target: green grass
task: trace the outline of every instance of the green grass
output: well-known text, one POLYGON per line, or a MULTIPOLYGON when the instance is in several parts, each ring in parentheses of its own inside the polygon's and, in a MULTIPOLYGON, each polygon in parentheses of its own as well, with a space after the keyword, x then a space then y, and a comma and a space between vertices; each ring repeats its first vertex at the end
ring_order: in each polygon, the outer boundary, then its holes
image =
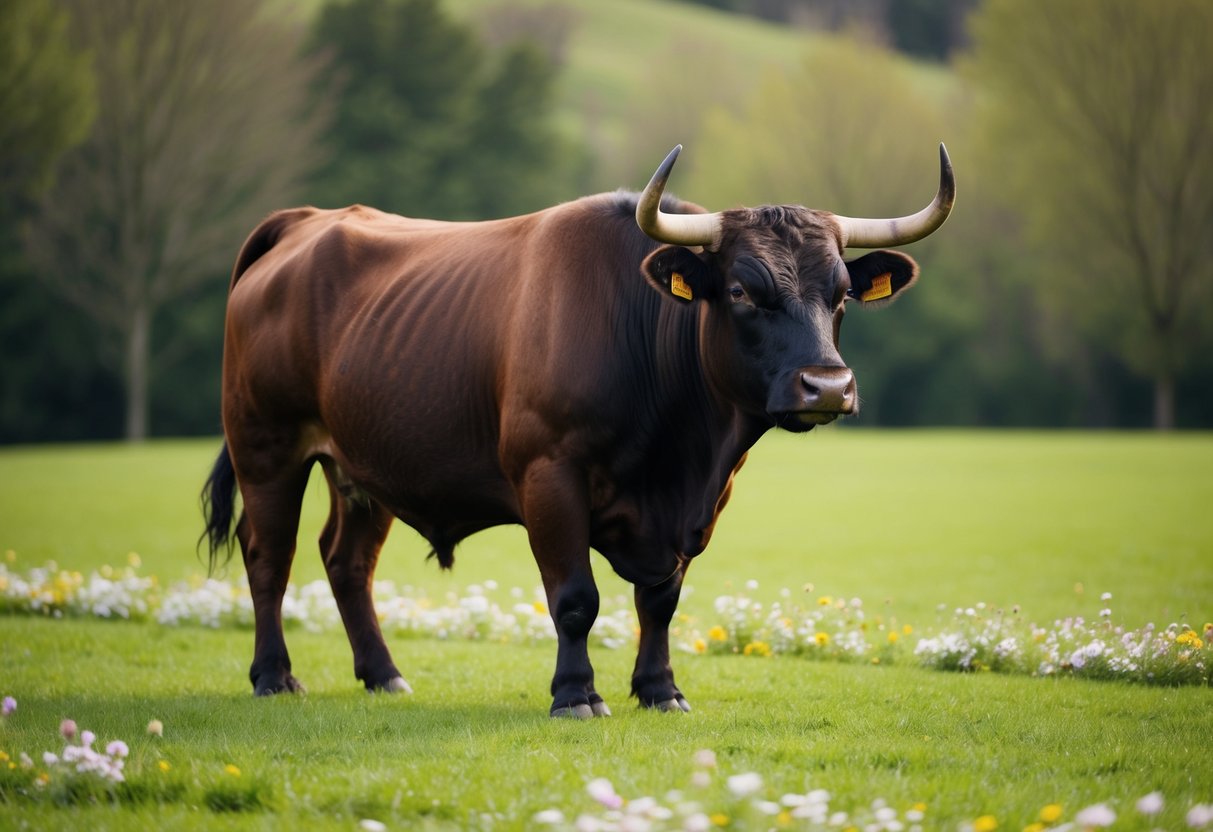
MULTIPOLYGON (((984 674, 952 675, 913 668, 827 664, 787 658, 675 657, 675 670, 696 711, 685 718, 636 711, 626 699, 633 650, 594 651, 599 687, 617 716, 580 725, 546 718, 554 648, 394 640, 395 657, 417 693, 407 698, 369 697, 354 681, 344 634, 288 631, 295 669, 310 691, 306 697, 253 700, 246 679, 253 634, 138 624, 0 617, 0 694, 16 696, 20 709, 0 727, 0 751, 58 751, 56 728, 63 717, 131 745, 130 780, 140 790, 121 805, 56 807, 49 799, 16 799, 0 808, 5 827, 28 824, 45 828, 353 828, 365 816, 399 827, 486 827, 488 813, 498 828, 524 828, 535 811, 558 806, 570 816, 592 808, 583 788, 590 777, 606 776, 628 797, 687 788, 695 749, 714 748, 724 775, 758 770, 773 794, 827 787, 839 808, 856 809, 879 795, 900 809, 920 800, 929 805, 927 828, 948 829, 989 812, 1011 830, 1028 824, 1045 803, 1060 802, 1070 811, 1107 799, 1122 816, 1117 828, 1151 828, 1135 820, 1132 801, 1157 788, 1169 799, 1160 827, 1180 828, 1188 804, 1213 801, 1213 691, 984 674), (165 723, 164 739, 146 738, 143 727, 154 717, 165 723), (227 800, 250 810, 216 813, 227 800), (222 772, 229 762, 243 771, 238 781, 222 772)), ((938 605, 1021 604, 1028 618, 1097 613, 1100 592, 1111 591, 1118 620, 1132 626, 1186 616, 1195 625, 1213 617, 1213 479, 1213 439, 1206 435, 827 431, 803 437, 772 435, 762 441, 743 472, 712 546, 692 569, 686 610, 708 617, 714 595, 757 579, 756 596, 774 599, 782 585, 865 599, 869 607, 889 599, 902 621, 931 625, 938 605)), ((140 553, 144 572, 172 581, 200 570, 192 546, 200 528, 195 499, 218 442, 191 442, 0 450, 0 550, 12 549, 21 568, 52 557, 65 567, 87 570, 140 553)), ((399 526, 389 540, 379 575, 423 586, 432 596, 486 578, 530 588, 539 581, 520 529, 494 530, 461 546, 453 575, 440 574, 417 535, 399 526)), ((322 577, 314 545, 327 503, 315 489, 308 496, 295 581, 322 577)), ((625 590, 598 559, 604 592, 625 590)), ((727 804, 719 777, 704 803, 727 804)))

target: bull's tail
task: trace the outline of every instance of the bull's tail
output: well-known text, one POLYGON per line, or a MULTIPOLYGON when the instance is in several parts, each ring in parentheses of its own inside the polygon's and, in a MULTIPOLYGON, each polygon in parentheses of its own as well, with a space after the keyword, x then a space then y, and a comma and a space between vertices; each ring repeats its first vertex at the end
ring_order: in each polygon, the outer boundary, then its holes
POLYGON ((217 567, 225 565, 230 560, 234 547, 233 525, 235 509, 237 483, 228 448, 225 441, 201 493, 201 504, 205 522, 205 529, 198 542, 200 546, 206 540, 209 549, 208 574, 213 575, 217 567))

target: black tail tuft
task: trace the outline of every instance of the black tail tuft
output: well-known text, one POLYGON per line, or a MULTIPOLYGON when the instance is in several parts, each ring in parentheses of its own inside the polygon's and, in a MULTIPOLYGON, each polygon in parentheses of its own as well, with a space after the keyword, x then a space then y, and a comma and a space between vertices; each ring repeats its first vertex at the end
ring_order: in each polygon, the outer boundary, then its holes
POLYGON ((201 493, 201 504, 206 526, 198 542, 199 547, 205 539, 209 547, 208 575, 214 575, 217 566, 225 566, 231 558, 235 541, 232 535, 237 483, 235 473, 225 442, 201 493), (220 550, 225 553, 220 563, 220 550))

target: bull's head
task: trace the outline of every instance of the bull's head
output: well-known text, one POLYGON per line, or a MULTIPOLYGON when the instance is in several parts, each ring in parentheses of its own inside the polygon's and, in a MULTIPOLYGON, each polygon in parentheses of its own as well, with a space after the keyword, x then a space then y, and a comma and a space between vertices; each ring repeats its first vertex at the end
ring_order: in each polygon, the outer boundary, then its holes
POLYGON ((802 431, 858 410, 858 397, 854 376, 838 352, 838 337, 847 300, 869 306, 887 303, 917 280, 918 266, 912 258, 899 252, 879 250, 849 261, 842 259, 846 247, 875 248, 913 243, 937 230, 947 218, 955 198, 955 181, 946 148, 940 146, 941 178, 933 203, 914 215, 892 219, 851 218, 797 206, 767 206, 698 214, 667 213, 661 209, 662 191, 682 146, 675 147, 662 163, 640 197, 635 214, 640 228, 650 237, 665 244, 647 257, 642 268, 649 281, 667 296, 684 303, 702 303, 704 360, 714 385, 731 400, 789 430, 802 431))

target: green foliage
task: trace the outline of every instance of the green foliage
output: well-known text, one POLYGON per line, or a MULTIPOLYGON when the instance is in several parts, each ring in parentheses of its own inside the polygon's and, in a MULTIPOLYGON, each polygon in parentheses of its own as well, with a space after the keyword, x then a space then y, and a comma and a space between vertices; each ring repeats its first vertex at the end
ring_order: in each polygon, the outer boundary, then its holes
POLYGON ((334 206, 357 202, 408 215, 456 219, 487 218, 525 212, 576 195, 577 153, 555 132, 552 119, 554 66, 542 51, 524 41, 489 54, 469 26, 451 20, 435 0, 357 0, 327 4, 318 14, 311 39, 314 51, 331 56, 340 84, 336 116, 327 134, 332 157, 315 181, 316 201, 334 206))
POLYGON ((6 225, 14 219, 15 201, 30 198, 50 183, 54 165, 61 154, 84 139, 97 112, 89 53, 74 48, 68 37, 68 13, 58 5, 42 0, 7 0, 0 8, 0 112, 5 113, 0 125, 0 224, 6 225))
MULTIPOLYGON (((981 91, 980 128, 992 184, 1026 225, 1043 264, 1031 285, 1045 304, 1064 311, 1087 339, 1119 357, 1136 372, 1158 382, 1161 397, 1175 377, 1195 367, 1208 367, 1213 327, 1213 251, 1206 228, 1213 209, 1213 158, 1208 149, 1213 121, 1207 102, 1213 87, 1213 70, 1205 51, 1213 30, 1213 7, 1199 0, 1171 0, 1147 5, 1128 0, 1068 0, 1056 3, 1028 4, 990 0, 974 18, 975 49, 966 71, 981 91)), ((1169 421, 1165 406, 1155 419, 1165 427, 1169 421)))

